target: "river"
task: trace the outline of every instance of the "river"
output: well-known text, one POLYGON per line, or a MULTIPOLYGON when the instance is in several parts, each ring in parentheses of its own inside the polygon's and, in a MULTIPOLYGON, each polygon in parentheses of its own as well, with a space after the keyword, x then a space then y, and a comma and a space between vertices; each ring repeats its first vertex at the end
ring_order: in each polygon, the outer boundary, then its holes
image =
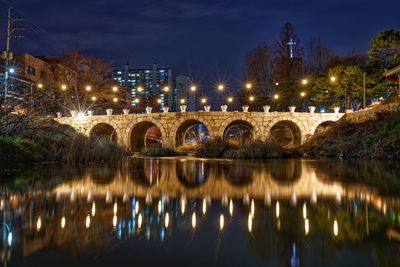
POLYGON ((134 159, 124 162, 121 167, 93 166, 82 168, 71 168, 49 165, 11 172, 0 172, 1 180, 0 218, 2 222, 2 242, 0 246, 0 261, 2 266, 164 266, 355 266, 400 266, 400 164, 396 162, 368 161, 310 160, 306 159, 255 161, 205 160, 184 157, 171 159, 134 159))

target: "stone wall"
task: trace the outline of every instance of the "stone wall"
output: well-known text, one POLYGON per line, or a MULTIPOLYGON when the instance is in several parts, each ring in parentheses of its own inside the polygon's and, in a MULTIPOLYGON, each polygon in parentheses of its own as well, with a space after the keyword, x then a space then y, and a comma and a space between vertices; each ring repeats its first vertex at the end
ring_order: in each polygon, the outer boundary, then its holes
POLYGON ((286 123, 294 125, 301 139, 300 143, 304 142, 308 137, 314 134, 316 128, 322 123, 328 121, 337 121, 344 115, 339 113, 312 113, 290 112, 179 112, 171 113, 158 113, 142 114, 87 116, 85 118, 69 117, 55 118, 59 123, 70 125, 79 132, 89 136, 93 128, 100 123, 104 123, 113 127, 117 135, 118 142, 127 148, 131 148, 131 137, 134 127, 140 123, 146 122, 156 125, 160 130, 162 137, 162 143, 164 147, 175 147, 176 141, 176 136, 179 126, 188 121, 193 121, 204 124, 208 129, 210 138, 222 138, 227 128, 233 123, 246 122, 251 126, 253 139, 267 140, 270 136, 270 131, 273 126, 280 122, 286 123))
POLYGON ((358 111, 351 113, 347 113, 343 118, 344 120, 348 122, 359 123, 377 118, 377 114, 380 113, 392 113, 399 112, 400 114, 400 103, 391 103, 384 105, 380 105, 376 107, 358 111))

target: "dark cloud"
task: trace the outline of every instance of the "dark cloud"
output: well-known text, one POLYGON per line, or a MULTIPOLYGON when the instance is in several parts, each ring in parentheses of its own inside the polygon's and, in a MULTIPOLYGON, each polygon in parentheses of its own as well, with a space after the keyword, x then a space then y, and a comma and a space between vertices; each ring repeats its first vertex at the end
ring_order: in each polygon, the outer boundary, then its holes
MULTIPOLYGON (((195 0, 187 1, 171 0, 167 1, 137 0, 98 0, 94 1, 72 0, 67 1, 43 0, 17 0, 6 2, 14 6, 34 23, 47 32, 49 36, 27 30, 25 34, 27 38, 13 42, 13 47, 20 51, 28 50, 40 54, 51 53, 63 47, 77 49, 87 53, 113 60, 117 67, 128 61, 133 65, 140 67, 156 62, 172 67, 179 72, 194 72, 199 75, 208 72, 237 73, 241 70, 244 53, 262 41, 272 42, 277 38, 281 25, 287 21, 291 21, 302 41, 318 36, 338 52, 355 51, 366 51, 370 40, 380 31, 390 28, 399 28, 398 10, 400 9, 400 1, 388 0, 383 3, 375 0, 332 0, 328 1, 312 0, 243 0, 237 1, 195 0)), ((5 14, 5 5, 0 5, 0 11, 5 14)), ((4 30, 4 20, 1 25, 4 30)))

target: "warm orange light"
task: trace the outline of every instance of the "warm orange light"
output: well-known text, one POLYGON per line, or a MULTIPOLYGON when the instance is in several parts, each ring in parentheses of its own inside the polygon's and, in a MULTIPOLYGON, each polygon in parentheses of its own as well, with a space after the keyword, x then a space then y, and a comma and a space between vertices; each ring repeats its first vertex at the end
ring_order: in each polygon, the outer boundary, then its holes
POLYGON ((182 104, 183 104, 187 101, 185 99, 181 99, 180 102, 182 104))
POLYGON ((246 86, 247 89, 251 89, 252 88, 252 84, 251 83, 247 83, 246 86))
POLYGON ((308 80, 307 79, 303 79, 302 82, 303 86, 304 85, 308 84, 308 80))
POLYGON ((225 85, 222 84, 218 85, 218 90, 222 91, 223 89, 224 91, 224 86, 225 85))
POLYGON ((114 86, 115 87, 112 87, 113 92, 117 92, 118 91, 118 87, 114 86))
POLYGON ((88 85, 87 87, 86 85, 86 91, 91 91, 92 87, 88 85))
POLYGON ((41 83, 40 83, 36 86, 39 88, 43 88, 43 84, 41 83))
POLYGON ((138 92, 142 92, 143 91, 143 87, 139 86, 137 89, 138 92))
POLYGON ((157 99, 157 103, 161 104, 159 103, 161 103, 161 99, 157 99))
POLYGON ((92 101, 96 101, 98 99, 94 96, 92 96, 91 99, 92 101))
POLYGON ((227 99, 229 103, 233 102, 233 98, 231 97, 230 97, 227 99))
POLYGON ((300 95, 301 97, 305 97, 306 93, 305 92, 301 92, 300 95))
POLYGON ((139 103, 140 101, 137 97, 136 99, 135 97, 134 102, 139 103))
POLYGON ((274 97, 274 99, 279 99, 279 95, 277 94, 275 94, 274 97))
POLYGON ((164 89, 165 92, 168 92, 169 91, 169 87, 167 86, 165 86, 164 89))
POLYGON ((114 97, 113 100, 113 102, 118 102, 118 98, 114 97))
POLYGON ((250 101, 254 101, 254 96, 250 96, 249 99, 250 101))
POLYGON ((207 99, 206 98, 202 98, 201 101, 201 103, 206 103, 207 101, 207 99))
POLYGON ((68 87, 64 84, 60 86, 62 87, 61 88, 62 90, 66 90, 67 88, 68 87))
POLYGON ((190 89, 192 92, 196 91, 196 86, 194 85, 193 84, 190 88, 190 89))

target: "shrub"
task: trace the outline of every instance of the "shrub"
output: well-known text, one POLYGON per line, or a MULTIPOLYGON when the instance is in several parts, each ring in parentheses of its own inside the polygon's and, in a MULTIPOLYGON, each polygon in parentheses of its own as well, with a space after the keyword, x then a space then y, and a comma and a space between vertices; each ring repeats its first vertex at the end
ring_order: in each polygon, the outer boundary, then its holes
POLYGON ((157 149, 153 148, 155 149, 150 149, 144 152, 144 155, 150 157, 167 157, 178 156, 182 155, 182 154, 170 148, 159 148, 157 149))

